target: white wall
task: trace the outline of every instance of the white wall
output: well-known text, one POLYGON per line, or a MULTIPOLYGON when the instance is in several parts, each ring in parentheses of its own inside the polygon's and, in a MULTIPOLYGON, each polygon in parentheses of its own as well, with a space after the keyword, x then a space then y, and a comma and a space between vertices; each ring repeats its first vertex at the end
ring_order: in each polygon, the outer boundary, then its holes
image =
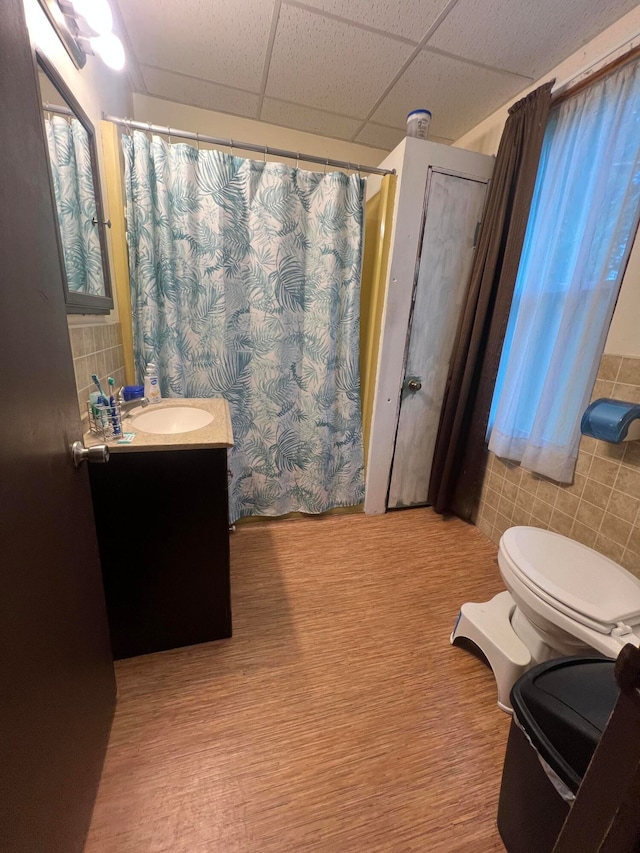
POLYGON ((605 353, 613 354, 640 357, 640 238, 636 237, 622 284, 605 346, 605 353))
MULTIPOLYGON (((221 138, 235 139, 260 145, 264 145, 376 167, 388 153, 384 150, 288 128, 250 119, 213 111, 139 94, 133 94, 133 116, 136 120, 200 133, 221 138)), ((251 156, 259 158, 259 154, 252 155, 238 149, 239 156, 251 156)), ((301 167, 314 169, 323 167, 312 166, 301 161, 301 167)))
MULTIPOLYGON (((590 69, 604 65, 640 42, 640 6, 638 6, 530 87, 526 89, 458 140, 455 145, 483 153, 496 154, 509 107, 526 94, 548 80, 556 79, 555 91, 579 80, 587 74, 590 69)), ((606 353, 633 356, 640 356, 640 256, 640 238, 634 244, 605 347, 606 353)))
MULTIPOLYGON (((100 130, 100 122, 103 112, 130 115, 133 111, 131 94, 127 75, 123 72, 116 72, 109 69, 96 57, 89 56, 83 69, 76 68, 37 0, 24 0, 25 15, 32 44, 42 51, 65 82, 94 126, 99 168, 102 177, 104 171, 100 130)), ((104 180, 100 181, 106 217, 111 218, 104 180)), ((69 315, 69 324, 88 323, 88 318, 84 315, 69 315)), ((93 324, 108 321, 94 314, 90 319, 93 324)), ((117 320, 117 307, 108 318, 111 322, 117 320)))

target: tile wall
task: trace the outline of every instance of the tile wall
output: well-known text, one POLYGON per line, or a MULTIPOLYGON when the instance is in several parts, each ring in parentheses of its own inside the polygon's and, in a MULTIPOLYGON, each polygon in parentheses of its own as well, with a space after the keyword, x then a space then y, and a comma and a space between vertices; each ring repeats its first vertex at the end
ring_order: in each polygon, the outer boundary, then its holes
POLYGON ((117 387, 123 385, 125 380, 123 352, 120 323, 98 324, 69 326, 69 332, 73 357, 76 385, 81 416, 86 416, 86 402, 91 391, 96 390, 90 378, 92 373, 97 373, 105 389, 107 376, 113 376, 117 387))
MULTIPOLYGON (((582 437, 574 481, 571 485, 562 485, 535 475, 490 453, 476 524, 496 544, 506 528, 516 525, 531 525, 549 529, 570 537, 598 550, 640 577, 640 440, 614 445, 582 437)), ((629 358, 607 354, 603 356, 591 399, 606 397, 640 403, 640 358, 629 358)))

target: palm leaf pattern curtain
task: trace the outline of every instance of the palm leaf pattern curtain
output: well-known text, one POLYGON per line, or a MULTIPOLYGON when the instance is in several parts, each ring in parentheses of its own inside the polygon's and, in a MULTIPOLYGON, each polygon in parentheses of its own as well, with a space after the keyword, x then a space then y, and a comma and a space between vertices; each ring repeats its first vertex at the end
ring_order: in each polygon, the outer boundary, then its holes
POLYGON ((87 131, 79 120, 72 118, 68 121, 59 116, 44 119, 62 247, 69 290, 96 295, 105 295, 101 247, 96 223, 97 217, 90 150, 87 131))
POLYGON ((163 397, 224 397, 230 404, 235 444, 231 452, 230 520, 249 515, 280 515, 295 511, 319 513, 333 507, 359 504, 365 497, 359 379, 359 304, 363 225, 363 180, 337 172, 326 175, 195 148, 136 133, 123 137, 135 357, 139 379, 150 360, 158 366, 163 397))

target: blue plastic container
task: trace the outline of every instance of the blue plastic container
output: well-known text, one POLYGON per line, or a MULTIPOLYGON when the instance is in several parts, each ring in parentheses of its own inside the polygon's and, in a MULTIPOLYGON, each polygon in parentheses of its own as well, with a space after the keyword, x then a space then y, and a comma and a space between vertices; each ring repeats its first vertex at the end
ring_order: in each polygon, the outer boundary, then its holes
POLYGON ((144 386, 140 385, 133 385, 131 386, 124 386, 122 394, 125 401, 128 401, 141 398, 144 396, 144 386))

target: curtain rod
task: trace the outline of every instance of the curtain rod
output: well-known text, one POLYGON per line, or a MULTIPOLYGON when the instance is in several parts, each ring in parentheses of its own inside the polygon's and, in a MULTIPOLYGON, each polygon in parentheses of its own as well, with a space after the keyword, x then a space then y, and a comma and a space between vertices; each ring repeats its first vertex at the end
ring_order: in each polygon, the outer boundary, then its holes
POLYGON ((637 58, 640 54, 640 35, 635 35, 623 43, 605 53, 562 83, 556 86, 552 93, 552 106, 557 105, 593 83, 606 76, 619 67, 637 58))
POLYGON ((152 124, 109 115, 103 115, 104 119, 122 127, 156 133, 172 137, 176 137, 232 149, 236 148, 281 158, 299 160, 342 169, 380 175, 396 174, 395 170, 387 170, 339 160, 266 146, 261 146, 228 138, 224 139, 152 124))
POLYGON ((56 113, 61 115, 75 117, 74 112, 68 107, 64 106, 60 106, 48 103, 43 103, 42 108, 44 112, 56 113))

